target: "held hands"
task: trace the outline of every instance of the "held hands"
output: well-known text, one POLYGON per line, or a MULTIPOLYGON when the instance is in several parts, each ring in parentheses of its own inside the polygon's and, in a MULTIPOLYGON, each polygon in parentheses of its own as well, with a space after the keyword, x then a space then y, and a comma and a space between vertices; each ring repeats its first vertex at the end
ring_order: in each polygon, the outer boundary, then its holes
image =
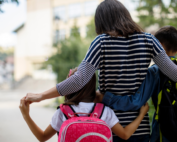
POLYGON ((24 97, 20 100, 20 104, 19 107, 22 114, 24 118, 24 119, 29 116, 29 108, 30 102, 26 101, 25 100, 26 97, 24 97))
POLYGON ((40 94, 31 93, 27 93, 26 98, 25 96, 25 101, 27 101, 31 103, 34 102, 39 102, 43 99, 42 98, 40 94))
POLYGON ((148 113, 149 107, 149 106, 147 102, 146 103, 146 104, 141 107, 140 110, 140 114, 144 115, 142 116, 146 115, 147 111, 148 113))

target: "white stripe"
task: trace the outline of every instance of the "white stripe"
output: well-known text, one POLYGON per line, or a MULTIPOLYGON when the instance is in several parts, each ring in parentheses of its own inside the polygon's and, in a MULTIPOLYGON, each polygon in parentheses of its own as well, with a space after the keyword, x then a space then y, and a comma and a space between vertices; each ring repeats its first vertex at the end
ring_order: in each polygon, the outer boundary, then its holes
POLYGON ((99 38, 95 41, 94 42, 90 47, 89 50, 92 49, 92 48, 95 44, 95 42, 96 44, 99 39, 100 41, 100 38, 99 38))
MULTIPOLYGON (((128 93, 133 95, 135 92, 131 91, 124 91, 118 92, 117 91, 121 91, 120 90, 110 90, 113 91, 111 92, 115 94, 114 95, 116 95, 123 96, 120 94, 123 94, 128 93), (115 91, 116 91, 115 93, 114 92, 115 91)), ((128 95, 126 96, 130 96, 132 95, 128 95)), ((101 89, 101 91, 102 91, 102 90, 101 89)))
MULTIPOLYGON (((125 54, 120 54, 122 55, 118 54, 120 55, 116 55, 110 54, 111 55, 107 54, 103 56, 105 57, 129 57, 137 55, 151 55, 151 53, 136 53, 132 54, 127 54, 129 55, 125 54)), ((139 59, 140 61, 140 58, 139 59)))
POLYGON ((131 66, 144 65, 149 65, 149 63, 135 63, 133 64, 122 64, 108 65, 102 65, 99 67, 113 67, 126 66, 131 66))
POLYGON ((158 40, 157 42, 157 39, 153 37, 151 38, 155 40, 153 41, 155 43, 156 47, 157 48, 158 48, 159 51, 162 51, 163 47, 162 46, 159 42, 158 40), (156 44, 154 41, 156 41, 158 45, 158 47, 156 44), (162 49, 160 49, 161 46, 162 49))
MULTIPOLYGON (((120 42, 125 43, 135 41, 139 42, 139 40, 147 40, 151 41, 153 40, 143 37, 145 38, 138 38, 130 40, 122 41, 117 39, 113 40, 102 40, 102 42, 120 42)), ((145 42, 144 41, 144 43, 145 43, 145 42)))
MULTIPOLYGON (((98 68, 99 65, 99 63, 98 63, 100 59, 100 55, 97 60, 95 61, 94 66, 95 66, 95 68, 98 68), (98 64, 98 65, 97 64, 98 64), (97 65, 97 66, 96 65, 97 65)), ((94 60, 95 58, 94 58, 91 60, 91 64, 93 60, 94 60)), ((96 54, 94 57, 97 56, 97 55, 99 51, 96 54)))
POLYGON ((148 65, 147 68, 141 68, 127 69, 115 69, 107 70, 103 70, 99 73, 102 74, 102 72, 111 72, 109 73, 114 72, 116 72, 114 71, 119 72, 126 71, 128 73, 130 71, 135 71, 139 70, 137 71, 142 70, 140 71, 145 70, 145 72, 148 68, 148 65))
POLYGON ((150 134, 149 132, 144 132, 146 133, 140 133, 132 134, 132 136, 137 135, 139 135, 150 134))
MULTIPOLYGON (((145 60, 147 63, 147 60, 151 60, 151 58, 147 57, 149 58, 143 58, 139 59, 141 58, 128 59, 124 60, 126 59, 118 59, 114 60, 116 59, 112 60, 105 60, 104 63, 111 62, 124 62, 137 61, 142 60, 140 61, 145 60)), ((104 61, 99 62, 102 63, 104 61)), ((102 54, 101 57, 103 57, 102 54)))
MULTIPOLYGON (((120 79, 106 79, 106 81, 133 81, 136 80, 134 81, 139 80, 144 80, 144 78, 136 78, 130 79, 122 78, 120 79)), ((99 81, 103 81, 104 80, 105 82, 105 79, 99 79, 99 81)))
POLYGON ((127 76, 128 77, 138 75, 146 75, 147 73, 148 72, 144 73, 140 73, 128 74, 129 73, 125 74, 119 74, 121 75, 115 74, 108 74, 104 75, 106 74, 101 74, 100 77, 105 76, 105 77, 108 76, 120 76, 118 77, 123 76, 127 76))
MULTIPOLYGON (((116 115, 123 114, 121 115, 126 114, 136 114, 140 112, 122 112, 120 113, 115 113, 116 115)), ((114 111, 116 111, 115 109, 114 111)))
MULTIPOLYGON (((158 53, 155 48, 155 47, 153 47, 154 51, 156 54, 157 56, 158 54, 158 53)), ((157 46, 155 42, 153 40, 153 42, 156 47, 157 49, 157 46)))
POLYGON ((150 126, 150 124, 141 124, 138 126, 150 126))
MULTIPOLYGON (((121 90, 111 90, 112 93, 115 95, 117 95, 117 96, 122 96, 122 94, 125 94, 126 93, 134 95, 135 94, 135 92, 133 92, 131 89, 130 91, 121 91, 121 90), (118 91, 121 91, 121 92, 118 92, 118 91), (115 92, 114 92, 115 91, 115 92)), ((131 96, 131 95, 126 95, 126 96, 131 96)), ((100 90, 100 91, 103 91, 103 90, 100 90)), ((106 90, 106 89, 105 89, 106 90)), ((106 91, 105 91, 106 92, 106 91)), ((115 111, 116 111, 116 110, 115 111)))
MULTIPOLYGON (((136 44, 124 45, 117 45, 119 44, 115 45, 108 45, 102 44, 101 47, 130 47, 140 45, 147 45, 144 43, 134 43, 136 44)), ((154 44, 147 44, 152 46, 154 44)))
POLYGON ((137 131, 146 130, 150 130, 150 128, 144 128, 140 129, 135 130, 137 131))
MULTIPOLYGON (((103 83, 99 85, 106 85, 104 86, 111 85, 116 85, 114 86, 124 85, 126 88, 126 86, 135 85, 142 84, 142 82, 138 82, 130 83, 127 82, 123 83, 107 83, 105 84, 103 83)), ((125 88, 124 87, 124 89, 125 89, 125 88)))
MULTIPOLYGON (((147 51, 148 50, 152 51, 153 49, 154 48, 149 48, 146 47, 142 48, 135 48, 127 50, 129 51, 143 50, 142 51, 144 50, 147 51)), ((110 50, 107 49, 100 51, 102 52, 103 51, 104 54, 104 51, 109 52, 117 52, 115 51, 119 52, 119 51, 123 52, 127 52, 128 51, 123 49, 119 49, 115 50, 117 49, 113 50, 115 49, 110 50)))
MULTIPOLYGON (((147 33, 142 33, 144 34, 137 34, 129 35, 129 37, 139 36, 152 37, 151 35, 147 33)), ((103 33, 105 39, 106 38, 113 38, 111 36, 104 34, 103 33)), ((127 38, 125 37, 117 36, 119 37, 117 38, 127 38)), ((101 36, 101 38, 102 38, 102 37, 101 36)))
MULTIPOLYGON (((137 116, 136 114, 135 116, 131 116, 123 117, 119 117, 118 116, 119 120, 121 119, 130 118, 136 118, 137 116)), ((144 118, 150 118, 148 116, 144 116, 144 118)))
MULTIPOLYGON (((119 123, 130 123, 134 120, 130 121, 120 121, 119 119, 119 123)), ((149 120, 143 120, 140 122, 149 122, 149 120)))
MULTIPOLYGON (((93 48, 90 54, 87 59, 87 62, 90 58, 90 57, 97 48, 99 45, 100 47, 100 43, 95 46, 97 47, 94 47, 94 50, 93 48)), ((96 52, 100 52, 100 48, 99 50, 96 52)), ((92 57, 93 58, 96 56, 92 57)))
MULTIPOLYGON (((149 129, 150 124, 149 123, 147 124, 141 124, 138 126, 145 126, 146 129, 148 127, 149 129)), ((128 125, 123 125, 122 123, 122 127, 126 127, 128 125)))
POLYGON ((114 90, 114 91, 118 90, 116 91, 121 90, 125 90, 125 89, 130 91, 134 91, 134 90, 139 88, 140 87, 136 87, 132 88, 134 87, 130 88, 131 87, 125 88, 127 87, 123 88, 116 88, 106 87, 105 86, 106 90, 112 90, 110 91, 114 90))
MULTIPOLYGON (((90 62, 91 64, 95 58, 100 51, 100 49, 99 49, 94 56, 90 62)), ((95 48, 96 49, 98 46, 95 47, 95 48)), ((90 58, 90 57, 89 56, 89 58, 90 58)), ((100 57, 99 56, 99 58, 100 58, 100 57)))

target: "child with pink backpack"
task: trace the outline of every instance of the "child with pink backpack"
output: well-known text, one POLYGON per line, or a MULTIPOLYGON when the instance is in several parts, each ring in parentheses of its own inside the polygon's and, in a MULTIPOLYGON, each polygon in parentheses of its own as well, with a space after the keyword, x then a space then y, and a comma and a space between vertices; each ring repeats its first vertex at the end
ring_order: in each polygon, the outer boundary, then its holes
MULTIPOLYGON (((59 132, 58 142, 104 142, 104 141, 108 142, 112 142, 112 132, 118 136, 123 139, 128 139, 135 131, 138 127, 144 116, 148 111, 148 103, 141 107, 138 117, 131 123, 125 127, 122 127, 119 123, 119 121, 114 112, 114 111, 100 103, 93 103, 96 95, 95 91, 96 83, 96 78, 95 73, 90 81, 79 91, 69 95, 65 96, 65 103, 60 105, 60 106, 55 113, 52 118, 51 122, 45 131, 41 130, 35 123, 31 118, 29 114, 29 104, 31 103, 25 101, 25 97, 21 99, 20 105, 19 107, 24 119, 32 132, 36 137, 40 141, 45 141, 51 138, 55 133, 59 132)), ((71 69, 68 78, 74 74, 78 70, 76 68, 72 70, 71 69)))

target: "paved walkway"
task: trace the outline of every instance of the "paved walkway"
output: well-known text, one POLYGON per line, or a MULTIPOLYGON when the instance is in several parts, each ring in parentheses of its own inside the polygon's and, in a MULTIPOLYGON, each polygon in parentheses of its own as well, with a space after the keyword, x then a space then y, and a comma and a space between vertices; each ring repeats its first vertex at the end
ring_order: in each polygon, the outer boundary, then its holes
MULTIPOLYGON (((19 109, 19 102, 22 97, 28 92, 28 90, 24 91, 21 88, 20 90, 16 89, 18 90, 8 91, 0 91, 0 142, 38 142, 38 141, 33 134, 32 134, 27 125, 23 119, 19 109)), ((32 104, 30 110, 30 114, 31 116, 38 126, 44 130, 50 123, 51 118, 55 111, 55 109, 48 108, 44 107, 45 105, 54 100, 48 100, 41 102, 32 104)), ((48 142, 57 142, 57 135, 56 135, 51 138, 48 142)))

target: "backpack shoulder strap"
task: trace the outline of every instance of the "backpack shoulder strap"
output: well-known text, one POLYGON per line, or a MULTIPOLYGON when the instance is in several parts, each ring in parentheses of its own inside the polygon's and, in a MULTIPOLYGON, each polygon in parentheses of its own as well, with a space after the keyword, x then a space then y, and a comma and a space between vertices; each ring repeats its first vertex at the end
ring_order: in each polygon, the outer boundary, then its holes
POLYGON ((70 105, 66 105, 60 104, 60 109, 63 113, 67 119, 71 118, 75 116, 75 112, 71 106, 70 105))
POLYGON ((95 117, 100 119, 103 113, 105 106, 104 104, 100 103, 96 103, 93 108, 93 110, 90 115, 90 117, 95 117))

